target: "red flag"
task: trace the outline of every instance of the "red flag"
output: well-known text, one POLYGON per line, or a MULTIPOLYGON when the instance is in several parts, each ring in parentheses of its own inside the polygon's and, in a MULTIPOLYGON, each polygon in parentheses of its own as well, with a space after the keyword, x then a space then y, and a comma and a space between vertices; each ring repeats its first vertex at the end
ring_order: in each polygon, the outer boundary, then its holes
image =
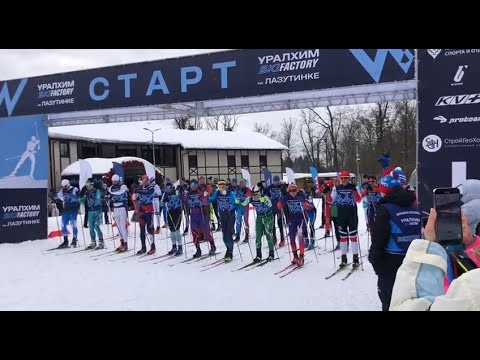
MULTIPOLYGON (((63 235, 62 230, 56 230, 58 231, 53 231, 49 233, 48 237, 49 239, 58 237, 62 237, 63 235)), ((70 235, 70 233, 67 229, 67 234, 70 235)))

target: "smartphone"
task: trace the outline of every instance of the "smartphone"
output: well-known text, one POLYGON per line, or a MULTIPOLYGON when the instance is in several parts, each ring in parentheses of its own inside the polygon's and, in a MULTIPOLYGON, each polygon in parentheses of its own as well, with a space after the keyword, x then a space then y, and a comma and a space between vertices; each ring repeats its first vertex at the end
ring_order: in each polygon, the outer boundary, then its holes
POLYGON ((436 239, 439 244, 443 246, 454 245, 459 245, 463 243, 461 208, 461 196, 458 188, 437 188, 433 190, 433 203, 437 213, 436 230, 436 239))

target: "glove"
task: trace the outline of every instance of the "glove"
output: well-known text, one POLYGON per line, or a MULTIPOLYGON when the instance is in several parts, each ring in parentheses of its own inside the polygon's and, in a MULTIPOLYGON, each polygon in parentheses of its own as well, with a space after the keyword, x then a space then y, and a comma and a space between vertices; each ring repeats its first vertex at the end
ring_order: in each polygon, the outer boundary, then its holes
POLYGON ((266 198, 264 197, 260 197, 260 201, 261 203, 265 203, 266 202, 266 198))
POLYGON ((239 198, 235 199, 235 204, 240 205, 241 203, 239 199, 237 199, 239 198))
POLYGON ((136 193, 135 192, 132 196, 132 200, 135 201, 138 199, 138 194, 136 193))
POLYGON ((222 190, 221 193, 222 195, 226 195, 227 194, 227 190, 222 190))
POLYGON ((204 193, 204 197, 207 197, 208 195, 208 191, 205 191, 204 193))

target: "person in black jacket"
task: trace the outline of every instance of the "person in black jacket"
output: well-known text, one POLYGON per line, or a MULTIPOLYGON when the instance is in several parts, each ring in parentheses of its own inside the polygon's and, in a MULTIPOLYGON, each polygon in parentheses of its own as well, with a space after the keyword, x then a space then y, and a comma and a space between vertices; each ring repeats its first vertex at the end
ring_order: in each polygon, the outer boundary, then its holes
POLYGON ((416 198, 413 193, 404 189, 400 180, 401 170, 397 168, 382 178, 379 187, 382 197, 379 201, 377 206, 371 245, 368 258, 374 269, 378 277, 377 288, 383 311, 388 311, 397 272, 404 259, 410 244, 413 240, 421 238, 421 215, 419 209, 415 204, 416 198))

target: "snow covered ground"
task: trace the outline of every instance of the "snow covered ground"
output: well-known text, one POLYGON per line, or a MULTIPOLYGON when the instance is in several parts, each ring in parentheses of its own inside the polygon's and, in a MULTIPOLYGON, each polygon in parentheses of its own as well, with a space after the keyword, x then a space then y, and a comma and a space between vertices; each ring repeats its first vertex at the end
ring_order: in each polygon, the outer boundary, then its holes
MULTIPOLYGON (((232 271, 252 261, 248 245, 239 245, 243 258, 241 262, 236 245, 233 263, 221 265, 206 271, 204 265, 214 261, 209 259, 191 263, 181 263, 185 256, 156 264, 152 261, 141 262, 137 257, 118 260, 131 254, 96 257, 100 252, 85 251, 71 254, 78 249, 44 251, 59 245, 60 238, 0 245, 0 310, 262 310, 381 310, 376 290, 376 277, 370 264, 363 258, 364 271, 358 270, 346 280, 341 280, 348 270, 343 271, 326 281, 324 277, 335 271, 332 254, 323 254, 326 242, 321 239, 318 260, 318 264, 313 251, 306 252, 306 261, 312 260, 302 268, 283 278, 273 274, 289 264, 288 246, 279 249, 280 260, 249 271, 232 271)), ((367 255, 367 237, 363 209, 359 203, 359 225, 362 255, 367 255)), ((165 241, 167 230, 162 228, 162 233, 157 236, 157 256, 163 255, 170 246, 170 240, 165 241)), ((225 248, 221 239, 221 232, 215 232, 214 236, 221 255, 217 255, 217 259, 223 256, 225 248)), ((57 229, 56 218, 49 218, 49 232, 57 229)), ((189 258, 195 251, 191 243, 187 248, 189 258)), ((107 241, 108 250, 101 250, 105 252, 113 250, 113 241, 107 241)), ((111 231, 104 224, 102 228, 106 237, 111 231)), ((133 223, 129 245, 133 249, 133 223)), ((332 240, 328 237, 327 250, 332 249, 332 240)), ((251 232, 251 244, 254 252, 254 231, 251 232)), ((89 241, 88 229, 84 229, 87 245, 89 241)), ((324 230, 316 231, 317 238, 323 236, 324 230)), ((250 216, 251 229, 254 229, 254 217, 250 216)), ((203 242, 202 251, 207 252, 207 245, 203 242)), ((267 253, 266 243, 264 239, 264 257, 267 253)), ((316 227, 320 225, 321 219, 317 216, 316 227)), ((81 229, 79 231, 80 242, 83 246, 81 229)), ((139 244, 137 227, 137 249, 139 244)), ((337 267, 340 259, 336 259, 337 267)))

